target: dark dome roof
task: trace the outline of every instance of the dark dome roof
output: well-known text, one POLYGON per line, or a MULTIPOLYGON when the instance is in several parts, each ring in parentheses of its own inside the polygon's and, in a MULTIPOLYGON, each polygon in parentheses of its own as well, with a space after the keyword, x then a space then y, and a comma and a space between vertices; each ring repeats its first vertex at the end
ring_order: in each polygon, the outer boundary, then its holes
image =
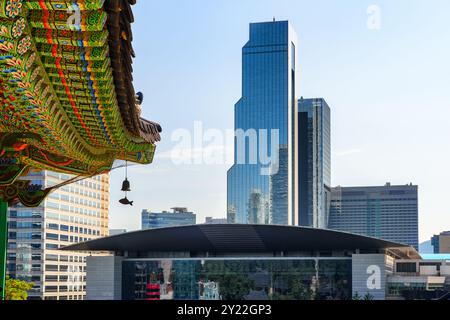
POLYGON ((376 250, 392 248, 403 248, 416 254, 415 249, 406 245, 364 236, 336 231, 298 227, 269 225, 211 224, 175 227, 137 231, 99 239, 66 247, 62 250, 74 251, 155 252, 188 252, 235 253, 250 253, 274 252, 351 250, 376 250))

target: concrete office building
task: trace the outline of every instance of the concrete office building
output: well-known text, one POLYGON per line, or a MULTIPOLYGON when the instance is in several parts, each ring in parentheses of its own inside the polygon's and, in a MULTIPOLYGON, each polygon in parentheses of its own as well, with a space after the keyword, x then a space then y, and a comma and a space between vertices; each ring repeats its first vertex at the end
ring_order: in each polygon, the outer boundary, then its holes
POLYGON ((418 187, 413 185, 394 186, 388 183, 384 186, 376 187, 338 187, 332 189, 329 223, 329 229, 337 230, 375 237, 412 246, 418 250, 419 243, 418 238, 418 187))
POLYGON ((399 259, 395 261, 394 273, 388 276, 387 283, 388 283, 386 291, 388 299, 397 300, 450 300, 450 255, 443 255, 431 254, 429 255, 422 255, 422 259, 399 259))
POLYGON ((296 79, 297 75, 297 35, 288 21, 275 21, 250 24, 250 38, 242 51, 242 97, 235 106, 235 127, 236 133, 234 166, 228 171, 227 182, 227 213, 229 223, 255 223, 293 225, 297 224, 298 197, 297 188, 297 111, 296 79), (265 162, 270 155, 273 161, 265 162))
POLYGON ((192 225, 196 224, 196 216, 193 212, 189 212, 187 208, 172 208, 172 212, 165 211, 161 212, 152 212, 148 210, 143 210, 141 217, 141 225, 143 230, 148 229, 163 228, 168 227, 188 225, 192 225))
MULTIPOLYGON (((356 295, 362 298, 367 295, 376 300, 412 298, 414 293, 398 286, 400 282, 398 276, 403 276, 402 283, 413 283, 418 275, 440 277, 433 279, 427 278, 435 297, 442 298, 446 296, 449 263, 445 261, 432 261, 433 268, 428 268, 430 263, 422 259, 413 247, 384 240, 330 230, 289 226, 228 224, 214 225, 203 224, 141 231, 92 241, 63 249, 94 252, 99 251, 114 252, 112 257, 88 257, 87 288, 89 300, 237 300, 327 300, 331 299, 344 300, 352 299, 356 295), (415 264, 419 268, 408 278, 403 266, 397 267, 401 263, 415 264), (235 289, 238 284, 241 290, 235 289)), ((417 292, 429 298, 425 292, 417 292)))
MULTIPOLYGON (((103 175, 77 182, 63 187, 51 194, 39 208, 26 208, 20 205, 10 208, 8 216, 8 239, 7 272, 12 277, 32 282, 36 285, 29 294, 29 299, 60 300, 81 300, 85 298, 86 276, 86 260, 87 254, 79 252, 60 252, 59 248, 76 243, 107 236, 108 232, 109 190, 109 176, 103 175)), ((32 173, 24 179, 32 180, 34 184, 46 187, 57 185, 70 179, 67 175, 45 171, 32 173)))
POLYGON ((432 240, 432 244, 434 251, 435 254, 450 254, 450 231, 445 231, 447 232, 442 232, 441 234, 433 236, 432 240))
POLYGON ((321 98, 313 99, 307 99, 301 98, 298 102, 298 147, 299 169, 298 173, 299 203, 299 226, 322 228, 327 228, 328 224, 328 218, 331 190, 331 116, 330 109, 325 100, 321 98))

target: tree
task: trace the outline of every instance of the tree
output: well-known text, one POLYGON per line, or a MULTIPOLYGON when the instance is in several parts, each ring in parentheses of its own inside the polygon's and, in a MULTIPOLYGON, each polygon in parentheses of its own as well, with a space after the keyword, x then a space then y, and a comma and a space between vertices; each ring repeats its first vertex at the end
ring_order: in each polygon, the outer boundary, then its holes
POLYGON ((11 278, 7 276, 6 279, 6 287, 5 296, 6 300, 27 300, 28 298, 28 291, 32 289, 34 285, 33 283, 27 283, 26 281, 18 280, 11 278))

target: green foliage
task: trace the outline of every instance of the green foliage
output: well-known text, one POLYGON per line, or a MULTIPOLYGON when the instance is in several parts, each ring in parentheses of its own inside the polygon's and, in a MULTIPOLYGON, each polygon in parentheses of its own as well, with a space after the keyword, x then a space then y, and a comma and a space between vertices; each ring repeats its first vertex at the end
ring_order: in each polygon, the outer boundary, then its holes
POLYGON ((222 276, 218 276, 220 285, 220 293, 225 300, 244 300, 245 296, 249 294, 254 285, 253 281, 252 281, 245 276, 229 274, 226 274, 222 276))
POLYGON ((6 300, 27 300, 28 298, 28 291, 32 289, 34 285, 33 283, 28 283, 25 281, 13 279, 9 277, 6 277, 6 300))
POLYGON ((368 293, 364 296, 364 300, 366 301, 370 301, 374 300, 374 297, 369 293, 368 293))
POLYGON ((354 300, 361 300, 361 297, 358 292, 355 292, 355 293, 352 298, 354 300))
POLYGON ((356 293, 354 294, 352 299, 355 300, 359 300, 370 301, 374 300, 374 296, 369 293, 368 293, 362 297, 360 296, 358 292, 354 292, 356 293))

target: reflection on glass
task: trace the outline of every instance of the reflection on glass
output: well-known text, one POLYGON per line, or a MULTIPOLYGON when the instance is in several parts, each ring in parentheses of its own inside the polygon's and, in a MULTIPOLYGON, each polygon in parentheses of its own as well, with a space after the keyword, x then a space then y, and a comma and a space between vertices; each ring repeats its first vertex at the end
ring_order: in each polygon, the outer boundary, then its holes
MULTIPOLYGON (((285 225, 289 223, 289 203, 294 207, 292 198, 293 179, 288 179, 290 167, 293 167, 294 159, 292 150, 294 143, 295 129, 290 126, 295 115, 291 111, 296 109, 295 88, 295 62, 297 38, 294 31, 287 21, 280 22, 258 23, 250 25, 250 39, 243 49, 243 80, 242 97, 235 106, 235 129, 245 132, 257 131, 257 147, 259 158, 256 164, 251 162, 253 153, 249 153, 250 138, 243 144, 237 137, 235 143, 235 163, 228 173, 227 207, 228 213, 228 219, 230 223, 261 223, 265 224, 274 223, 285 225), (279 165, 282 172, 270 174, 261 174, 268 167, 261 160, 262 149, 282 153, 279 165), (274 131, 278 132, 278 141, 272 141, 271 135, 274 131), (265 133, 267 137, 261 137, 261 133, 265 133), (241 163, 240 159, 246 159, 245 163, 241 163), (272 146, 277 142, 277 147, 272 146)), ((267 156, 272 158, 278 154, 267 154, 267 156)))
POLYGON ((336 259, 298 260, 177 260, 125 261, 123 267, 123 290, 122 295, 124 300, 336 300, 351 299, 351 260, 345 259, 340 260, 336 259))

